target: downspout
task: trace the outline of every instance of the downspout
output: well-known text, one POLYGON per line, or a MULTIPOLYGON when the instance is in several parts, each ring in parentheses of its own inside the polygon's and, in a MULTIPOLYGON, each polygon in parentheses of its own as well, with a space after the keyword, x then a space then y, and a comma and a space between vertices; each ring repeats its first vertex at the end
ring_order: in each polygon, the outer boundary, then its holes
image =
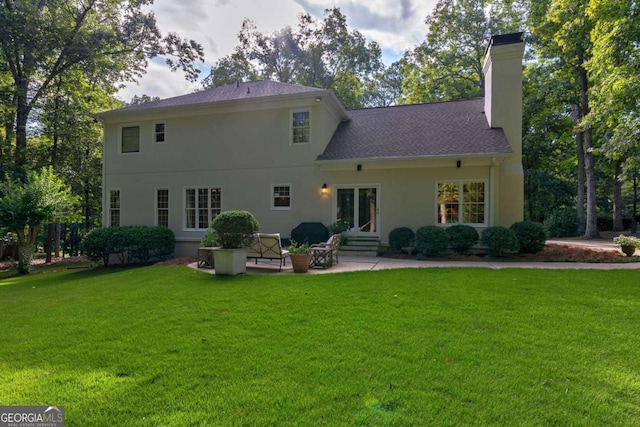
POLYGON ((495 214, 497 211, 497 203, 495 195, 495 174, 496 158, 494 157, 491 161, 490 168, 489 191, 489 197, 491 208, 489 218, 489 227, 492 227, 496 223, 495 218, 495 214))
POLYGON ((102 139, 102 198, 102 225, 101 223, 102 228, 105 228, 107 224, 107 213, 108 209, 106 209, 107 205, 106 178, 106 164, 105 160, 106 150, 106 124, 103 118, 95 115, 95 120, 101 123, 103 132, 102 139))

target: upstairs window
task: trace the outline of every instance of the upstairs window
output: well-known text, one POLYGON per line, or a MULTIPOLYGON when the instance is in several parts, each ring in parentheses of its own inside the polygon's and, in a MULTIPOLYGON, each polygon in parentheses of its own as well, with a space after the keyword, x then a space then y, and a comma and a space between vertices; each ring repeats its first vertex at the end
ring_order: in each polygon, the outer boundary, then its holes
POLYGON ((310 111, 293 111, 292 114, 292 127, 291 125, 292 133, 291 135, 292 139, 292 144, 306 144, 310 143, 310 111))
POLYGON ((165 124, 163 123, 155 123, 154 128, 154 142, 157 143, 164 143, 165 141, 165 124))
POLYGON ((457 224, 480 225, 486 224, 487 217, 486 194, 486 186, 485 182, 440 182, 437 188, 437 210, 438 224, 457 224))
POLYGON ((121 153, 132 153, 140 151, 140 126, 129 126, 127 127, 122 127, 121 132, 121 153))

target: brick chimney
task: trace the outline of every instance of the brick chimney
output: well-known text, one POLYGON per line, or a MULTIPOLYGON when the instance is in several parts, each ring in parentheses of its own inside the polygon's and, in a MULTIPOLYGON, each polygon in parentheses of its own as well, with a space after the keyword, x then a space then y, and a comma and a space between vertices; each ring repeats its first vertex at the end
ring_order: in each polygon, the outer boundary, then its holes
POLYGON ((491 128, 502 128, 514 152, 515 158, 521 158, 522 148, 522 64, 524 49, 523 32, 493 36, 486 50, 483 69, 485 78, 485 115, 491 128))

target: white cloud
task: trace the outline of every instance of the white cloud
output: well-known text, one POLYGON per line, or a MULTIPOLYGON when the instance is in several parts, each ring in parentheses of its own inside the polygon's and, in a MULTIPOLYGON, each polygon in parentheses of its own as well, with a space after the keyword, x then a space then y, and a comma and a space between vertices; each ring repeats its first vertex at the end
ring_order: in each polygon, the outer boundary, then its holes
MULTIPOLYGON (((151 8, 155 14, 161 33, 175 32, 184 38, 193 39, 201 44, 205 52, 205 63, 200 65, 203 70, 202 78, 218 59, 231 53, 238 43, 237 35, 245 18, 251 19, 260 31, 267 34, 289 25, 296 25, 299 13, 309 13, 317 19, 322 19, 324 9, 338 6, 346 17, 350 29, 357 29, 371 41, 376 41, 385 52, 385 60, 389 61, 421 42, 426 34, 425 18, 435 6, 436 0, 337 0, 331 3, 323 0, 182 0, 155 0, 151 8)), ((137 84, 131 83, 119 92, 119 97, 128 103, 134 95, 146 95, 164 98, 192 92, 198 85, 187 82, 181 72, 170 72, 166 65, 150 61, 146 74, 137 84)))

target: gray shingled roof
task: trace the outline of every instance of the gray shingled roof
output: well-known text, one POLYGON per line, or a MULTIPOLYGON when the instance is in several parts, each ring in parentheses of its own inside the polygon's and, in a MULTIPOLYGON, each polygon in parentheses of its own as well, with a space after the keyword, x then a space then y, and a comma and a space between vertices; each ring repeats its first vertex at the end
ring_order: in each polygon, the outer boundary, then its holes
POLYGON ((142 104, 128 106, 124 108, 112 111, 117 112, 134 111, 199 104, 233 100, 248 99, 280 95, 319 91, 322 89, 272 81, 264 80, 266 81, 243 82, 219 87, 161 100, 142 104))
POLYGON ((502 130, 490 128, 484 113, 484 99, 479 99, 355 110, 348 110, 350 120, 340 124, 324 152, 319 156, 317 160, 332 160, 371 159, 440 156, 508 154, 513 152, 502 130))

